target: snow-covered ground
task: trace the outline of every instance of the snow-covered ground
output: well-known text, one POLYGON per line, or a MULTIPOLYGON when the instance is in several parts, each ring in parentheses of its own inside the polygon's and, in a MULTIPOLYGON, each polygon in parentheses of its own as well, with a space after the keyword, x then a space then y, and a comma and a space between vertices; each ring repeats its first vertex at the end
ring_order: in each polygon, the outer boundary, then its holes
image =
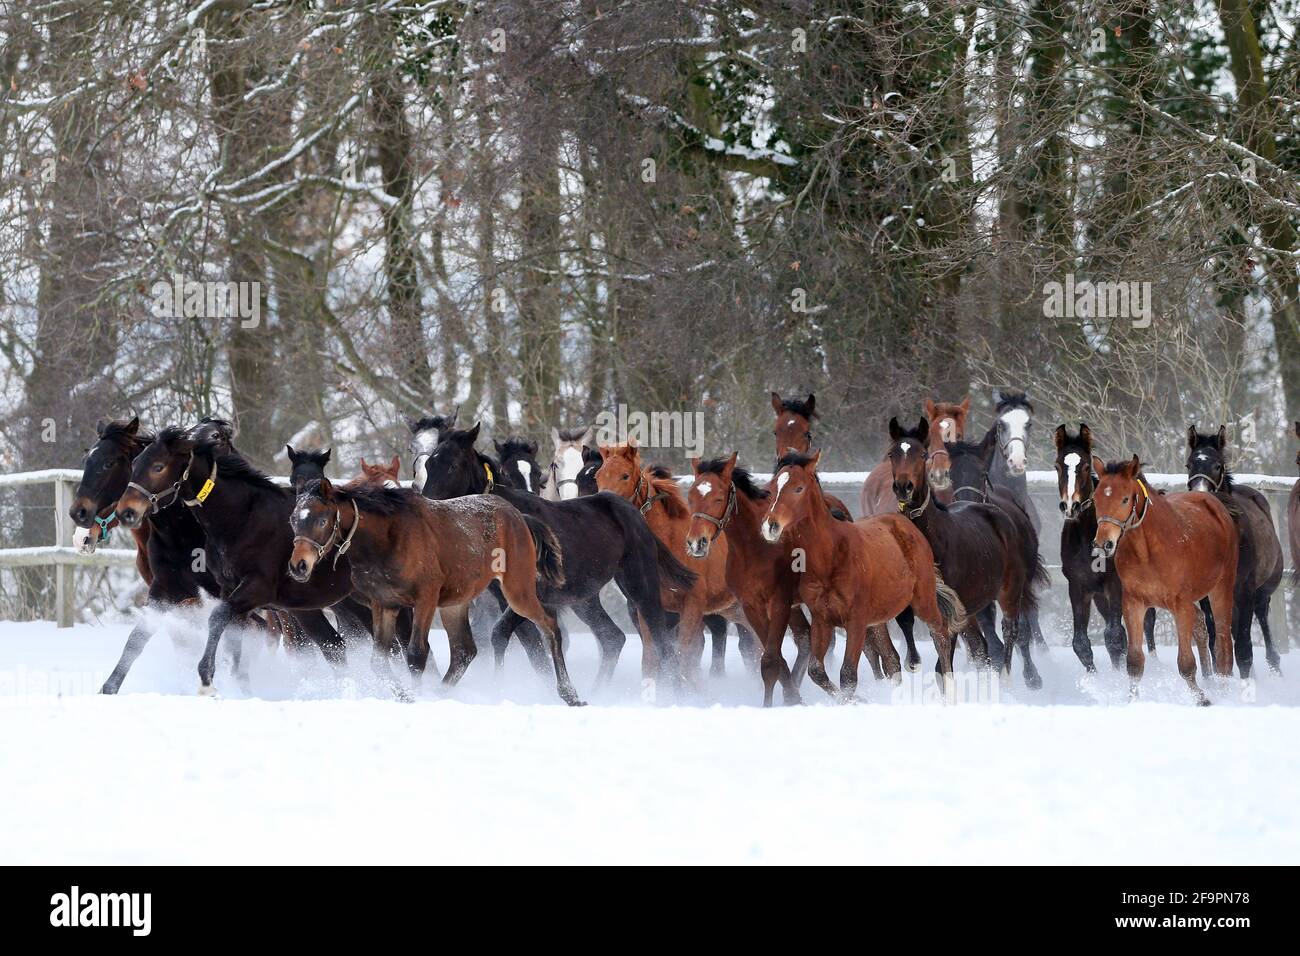
MULTIPOLYGON (((501 680, 483 652, 451 695, 427 678, 415 703, 392 702, 369 676, 368 648, 352 648, 347 679, 337 683, 319 659, 296 661, 250 637, 251 697, 240 691, 223 657, 217 673, 218 699, 195 697, 198 632, 194 618, 178 620, 146 650, 116 699, 94 694, 117 657, 128 627, 0 623, 0 863, 678 862, 1284 863, 1300 858, 1293 803, 1300 790, 1300 653, 1283 660, 1284 677, 1262 674, 1252 689, 1235 679, 1209 688, 1216 707, 1194 708, 1175 673, 1172 647, 1149 660, 1141 703, 1127 704, 1126 679, 1108 666, 1088 685, 1068 646, 1038 652, 1045 689, 1025 690, 1018 668, 1011 690, 966 691, 978 700, 950 707, 934 703, 930 644, 920 643, 927 667, 898 688, 872 681, 864 664, 860 706, 834 706, 805 682, 806 707, 762 711, 759 680, 744 670, 732 640, 727 677, 710 685, 713 701, 701 706, 654 706, 641 701, 638 641, 628 641, 612 688, 590 694, 597 658, 591 637, 574 633, 568 655, 575 682, 593 706, 564 708, 514 647, 501 680)), ((446 638, 436 634, 434 656, 446 666, 446 638)))

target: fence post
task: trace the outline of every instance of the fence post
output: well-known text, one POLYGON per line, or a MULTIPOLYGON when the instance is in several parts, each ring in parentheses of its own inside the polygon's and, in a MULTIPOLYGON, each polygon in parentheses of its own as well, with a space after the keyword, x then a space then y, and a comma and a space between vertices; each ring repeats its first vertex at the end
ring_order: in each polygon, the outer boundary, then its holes
MULTIPOLYGON (((55 563, 56 600, 56 619, 57 627, 64 628, 72 627, 74 623, 74 569, 72 565, 63 563, 55 563)), ((65 479, 59 478, 54 481, 55 491, 55 547, 66 547, 72 545, 69 514, 73 487, 65 479)))

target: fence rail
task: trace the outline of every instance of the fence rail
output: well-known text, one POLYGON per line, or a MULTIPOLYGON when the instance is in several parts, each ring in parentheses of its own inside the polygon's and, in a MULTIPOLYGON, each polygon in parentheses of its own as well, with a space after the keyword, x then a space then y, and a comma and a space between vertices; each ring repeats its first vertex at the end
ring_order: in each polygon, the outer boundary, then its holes
MULTIPOLYGON (((55 541, 49 546, 0 549, 0 568, 53 567, 56 592, 56 620, 59 627, 71 627, 75 620, 74 575, 77 567, 101 568, 132 565, 135 560, 135 548, 99 548, 88 555, 71 546, 74 526, 68 515, 74 490, 82 475, 78 469, 48 469, 37 471, 0 475, 0 489, 53 483, 55 541)), ((1059 515, 1056 508, 1057 480, 1055 471, 1027 471, 1027 482, 1044 520, 1042 544, 1045 558, 1050 562, 1059 538, 1059 515)), ((1239 474, 1234 476, 1239 484, 1250 485, 1265 493, 1274 507, 1274 515, 1282 541, 1287 541, 1286 514, 1286 496, 1297 482, 1295 477, 1258 474, 1239 474)), ((855 508, 859 490, 868 472, 821 472, 822 485, 855 508)), ((1144 477, 1152 487, 1170 490, 1183 490, 1186 486, 1185 474, 1149 473, 1144 477)), ((771 475, 756 474, 756 479, 765 483, 771 475)), ((287 484, 287 478, 272 479, 281 484, 287 484)))

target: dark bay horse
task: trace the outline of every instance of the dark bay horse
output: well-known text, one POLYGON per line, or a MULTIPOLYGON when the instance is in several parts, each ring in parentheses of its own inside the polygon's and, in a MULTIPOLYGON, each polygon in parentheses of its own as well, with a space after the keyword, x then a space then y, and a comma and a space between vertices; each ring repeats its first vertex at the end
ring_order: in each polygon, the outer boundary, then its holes
MULTIPOLYGON (((1196 682, 1192 643, 1200 612, 1198 601, 1208 596, 1215 621, 1231 623, 1238 551, 1238 532, 1226 506, 1214 496, 1200 491, 1162 495, 1149 492, 1136 454, 1130 461, 1106 463, 1094 455, 1093 468, 1099 479, 1093 497, 1099 527, 1093 544, 1108 559, 1113 559, 1123 587, 1124 616, 1128 641, 1127 665, 1131 696, 1136 697, 1145 662, 1141 637, 1143 617, 1149 607, 1163 607, 1173 614, 1178 635, 1178 667, 1199 705, 1210 703, 1196 682)), ((1218 627, 1214 667, 1221 676, 1232 673, 1232 648, 1228 627, 1218 627)), ((1209 653, 1202 648, 1202 663, 1209 653)))
MULTIPOLYGON (((977 502, 955 502, 949 506, 937 501, 929 485, 927 461, 929 422, 923 417, 915 429, 903 429, 895 419, 890 422, 891 447, 888 454, 897 509, 911 519, 929 543, 944 581, 956 591, 969 615, 977 615, 995 601, 1002 610, 1006 629, 1006 648, 1002 664, 1002 679, 1009 682, 1013 650, 1019 641, 1020 612, 1036 603, 1034 585, 1047 579, 1027 517, 1017 521, 1012 514, 993 504, 977 502)), ((987 645, 979 623, 972 616, 963 633, 976 667, 988 666, 987 645)), ((1030 657, 1026 654, 1024 676, 1031 689, 1042 684, 1030 657)), ((950 452, 965 443, 949 443, 950 452)))
POLYGON ((773 543, 763 538, 760 525, 766 513, 768 492, 758 487, 747 470, 736 467, 737 456, 734 452, 728 459, 694 460, 695 481, 686 495, 692 518, 686 537, 686 552, 697 558, 705 558, 720 535, 727 540, 726 579, 762 646, 760 668, 764 686, 764 706, 772 706, 775 683, 781 681, 785 704, 799 703, 798 688, 807 667, 810 644, 810 624, 797 604, 799 574, 792 556, 793 546, 788 539, 773 543), (787 625, 792 627, 797 654, 793 670, 787 666, 781 652, 787 625))
MULTIPOLYGON (((450 430, 427 460, 426 495, 439 500, 490 492, 546 526, 556 536, 566 560, 564 583, 542 582, 538 597, 551 614, 560 606, 569 606, 592 631, 602 651, 597 683, 606 684, 612 675, 627 637, 600 604, 599 592, 612 579, 633 606, 645 628, 643 635, 643 679, 654 681, 661 656, 667 661, 667 675, 673 679, 676 657, 660 594, 692 587, 696 576, 655 538, 633 506, 614 495, 602 494, 554 502, 495 481, 492 461, 475 448, 479 426, 469 430, 450 430)), ((507 608, 492 630, 493 647, 500 667, 511 635, 527 618, 507 608)))
MULTIPOLYGON (((1087 672, 1096 671, 1088 629, 1092 605, 1096 606, 1104 622, 1104 644, 1114 667, 1118 669, 1126 660, 1127 636, 1123 621, 1123 587, 1112 561, 1098 561, 1093 549, 1098 524, 1093 506, 1096 480, 1092 467, 1093 453, 1092 435, 1087 425, 1081 422, 1078 435, 1071 435, 1063 423, 1055 430, 1056 462, 1061 512, 1064 518, 1061 536, 1062 572, 1067 581, 1073 620, 1072 648, 1087 672)), ((1149 610, 1143 623, 1148 649, 1154 651, 1154 610, 1149 610)))
MULTIPOLYGON (((288 521, 294 496, 251 466, 243 457, 211 440, 198 441, 180 428, 165 428, 136 458, 132 466, 131 481, 118 503, 119 519, 130 529, 169 510, 182 508, 196 519, 205 536, 208 566, 219 588, 220 602, 209 615, 207 647, 199 664, 200 693, 211 693, 217 647, 231 620, 261 608, 313 613, 332 606, 341 617, 345 612, 338 606, 351 592, 350 567, 345 560, 306 586, 292 581, 284 572, 293 543, 288 521)), ((302 622, 321 621, 327 629, 307 627, 329 662, 337 667, 344 661, 343 643, 322 616, 308 614, 299 618, 302 622)))
MULTIPOLYGON (((1216 434, 1201 434, 1193 426, 1188 429, 1188 490, 1213 493, 1226 505, 1236 521, 1239 537, 1237 573, 1234 591, 1234 618, 1231 623, 1235 656, 1240 676, 1245 679, 1250 677, 1253 661, 1251 634, 1252 613, 1261 628, 1269 667, 1275 673, 1280 673, 1280 658, 1275 648, 1268 619, 1271 598, 1280 583, 1283 571, 1282 549, 1266 497, 1254 488, 1236 483, 1225 462, 1226 431, 1222 426, 1216 434)), ((1216 631, 1210 630, 1212 641, 1216 631)))
POLYGON ((536 458, 538 447, 537 442, 517 437, 508 437, 504 442, 494 439, 494 445, 502 472, 510 475, 513 486, 539 496, 542 492, 542 470, 536 458))
MULTIPOLYGON (((815 396, 812 392, 804 399, 784 399, 774 390, 770 395, 771 405, 776 415, 774 430, 776 460, 791 451, 807 455, 812 451, 812 421, 817 417, 815 396)), ((823 494, 833 516, 841 520, 852 521, 852 513, 844 502, 832 495, 823 494)))
MULTIPOLYGON (((1026 474, 1028 459, 1028 444, 1032 431, 1034 410, 1025 391, 994 391, 993 396, 995 407, 995 423, 992 430, 997 446, 997 454, 993 457, 989 470, 990 485, 1007 492, 1027 515, 1036 534, 1041 536, 1042 524, 1037 508, 1028 490, 1026 474)), ((1043 647, 1045 643, 1036 608, 1025 615, 1032 643, 1043 647)))
POLYGON ((477 652, 469 626, 469 601, 496 579, 512 611, 532 621, 545 634, 561 699, 572 707, 582 705, 567 672, 555 617, 538 599, 538 584, 559 588, 564 582, 563 556, 555 536, 540 522, 524 516, 498 496, 480 495, 435 502, 410 489, 389 489, 362 483, 352 488, 336 488, 325 478, 307 483, 292 509, 293 546, 287 565, 293 581, 306 585, 318 571, 325 572, 346 552, 356 592, 369 602, 376 632, 372 666, 384 677, 394 642, 398 609, 409 606, 414 612, 414 626, 407 652, 408 667, 417 677, 423 673, 429 656, 428 632, 440 607, 452 655, 443 685, 456 685, 477 652))
MULTIPOLYGON (((820 453, 809 456, 790 453, 782 458, 768 487, 769 503, 761 525, 763 537, 771 544, 788 535, 791 545, 800 550, 805 564, 798 576, 798 597, 812 613, 810 678, 832 697, 852 697, 856 689, 858 661, 870 632, 875 631, 882 655, 894 650, 881 626, 909 605, 931 629, 947 699, 956 699, 952 673, 952 630, 964 627, 965 612, 955 593, 936 577, 934 554, 919 529, 900 514, 876 516, 849 523, 832 519, 815 475, 820 453), (838 691, 825 672, 824 660, 834 626, 842 626, 846 632, 845 653, 838 691)), ((899 667, 894 653, 894 672, 899 667)))
MULTIPOLYGON (((969 396, 958 404, 926 400, 924 410, 928 425, 926 450, 929 487, 941 502, 950 503, 952 499, 948 454, 944 446, 944 442, 964 440, 971 401, 969 396)), ((892 486, 892 469, 887 456, 869 474, 863 485, 860 497, 861 516, 894 513, 897 509, 892 486)))

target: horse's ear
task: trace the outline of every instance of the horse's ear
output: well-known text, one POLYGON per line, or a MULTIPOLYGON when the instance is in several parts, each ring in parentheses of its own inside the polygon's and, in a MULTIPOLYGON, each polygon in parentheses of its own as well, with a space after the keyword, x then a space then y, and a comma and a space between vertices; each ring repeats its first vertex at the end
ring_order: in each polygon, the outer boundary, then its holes
POLYGON ((1187 432, 1187 444, 1189 449, 1193 449, 1196 445, 1197 435, 1195 425, 1189 425, 1187 432))
POLYGON ((998 389, 994 389, 992 393, 992 401, 995 407, 1003 401, 1003 393, 998 389))
POLYGON ((400 474, 401 469, 400 456, 395 454, 392 459, 389 466, 389 471, 400 474))
POLYGON ((1099 476, 1105 473, 1105 462, 1098 456, 1094 454, 1091 462, 1093 473, 1099 476))
POLYGON ((332 448, 327 448, 322 456, 321 461, 322 466, 330 462, 332 452, 332 448))
POLYGON ((722 475, 725 479, 730 480, 732 474, 737 463, 738 457, 738 452, 734 450, 724 466, 722 475))
POLYGON ((333 499, 334 495, 334 490, 332 484, 327 477, 322 476, 320 480, 319 489, 320 497, 324 500, 328 501, 333 499))
MULTIPOLYGON (((97 436, 102 438, 107 422, 103 419, 99 419, 95 425, 97 436)), ((1300 422, 1297 422, 1297 433, 1300 437, 1300 422)))
POLYGON ((1068 433, 1065 425, 1061 424, 1055 429, 1054 436, 1055 446, 1058 451, 1063 447, 1068 433))
POLYGON ((921 444, 925 445, 929 436, 929 420, 923 416, 919 421, 917 430, 918 434, 918 439, 921 444))
MULTIPOLYGON (((776 414, 779 415, 784 411, 780 394, 773 390, 770 395, 771 406, 776 414)), ((1300 434, 1300 423, 1298 423, 1298 434, 1300 434)))
POLYGON ((138 416, 133 416, 131 420, 127 425, 125 429, 126 433, 133 436, 137 434, 139 427, 139 421, 138 416))
POLYGON ((290 444, 286 443, 285 447, 288 458, 290 462, 295 464, 298 463, 299 457, 299 453, 294 450, 290 444))
POLYGON ((465 434, 466 441, 472 446, 477 440, 480 432, 481 422, 476 422, 472 428, 468 430, 465 434))
POLYGON ((503 451, 502 443, 497 439, 493 439, 493 445, 498 455, 501 455, 503 451))
POLYGON ((607 460, 610 453, 610 446, 602 444, 598 444, 596 447, 597 452, 600 454, 602 461, 607 460))
POLYGON ((1134 454, 1125 467, 1126 474, 1130 477, 1135 478, 1141 474, 1141 463, 1137 454, 1134 454))
POLYGON ((816 402, 814 393, 809 393, 806 400, 808 415, 811 416, 815 414, 815 406, 816 402))
POLYGON ((690 459, 690 463, 694 474, 698 475, 701 458, 697 456, 690 459))
MULTIPOLYGON (((903 431, 896 417, 892 417, 889 422, 888 429, 891 441, 898 441, 902 436, 903 431)), ((1300 422, 1297 423, 1298 436, 1300 436, 1300 422)))
POLYGON ((559 431, 556 427, 552 426, 550 429, 550 435, 554 446, 557 450, 560 446, 561 442, 559 431))
POLYGON ((821 449, 819 449, 809 457, 807 461, 806 468, 810 471, 815 473, 817 469, 820 459, 821 449))
POLYGON ((1297 438, 1300 438, 1300 420, 1294 422, 1295 432, 1297 438))
POLYGON ((536 441, 530 441, 525 445, 530 455, 534 457, 537 455, 539 448, 539 443, 536 441))
POLYGON ((1217 447, 1221 452, 1226 446, 1226 426, 1221 425, 1216 437, 1217 447))
POLYGON ((360 459, 360 467, 363 473, 364 473, 369 466, 363 456, 360 459))
POLYGON ((924 411, 927 418, 932 419, 936 417, 937 412, 937 408, 933 400, 929 398, 927 398, 924 403, 924 411))
POLYGON ((1092 443, 1091 431, 1086 423, 1080 422, 1079 433, 1080 439, 1086 443, 1088 448, 1091 449, 1092 443))
POLYGON ((581 437, 581 441, 584 447, 591 444, 594 439, 594 425, 588 425, 581 437))
POLYGON ((969 395, 967 395, 960 404, 960 406, 964 413, 968 413, 970 409, 971 405, 971 399, 969 395))
POLYGON ((455 426, 458 416, 459 406, 456 406, 453 411, 444 421, 445 427, 449 429, 455 426))

